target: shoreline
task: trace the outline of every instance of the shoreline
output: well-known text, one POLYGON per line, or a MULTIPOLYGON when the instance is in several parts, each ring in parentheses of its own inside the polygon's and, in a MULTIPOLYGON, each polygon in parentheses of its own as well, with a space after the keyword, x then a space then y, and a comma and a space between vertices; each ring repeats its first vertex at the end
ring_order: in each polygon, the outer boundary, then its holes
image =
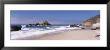
POLYGON ((101 38, 97 37, 94 36, 99 35, 99 30, 92 30, 86 29, 88 30, 84 29, 70 29, 72 30, 68 29, 70 30, 65 30, 54 32, 47 33, 39 35, 34 35, 27 37, 16 39, 10 39, 13 40, 98 40, 101 38))

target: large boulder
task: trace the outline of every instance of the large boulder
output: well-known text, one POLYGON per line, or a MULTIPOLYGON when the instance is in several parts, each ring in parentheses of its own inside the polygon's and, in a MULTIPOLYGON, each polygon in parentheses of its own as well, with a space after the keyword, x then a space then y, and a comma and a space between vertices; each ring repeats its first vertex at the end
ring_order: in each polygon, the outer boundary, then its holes
POLYGON ((11 31, 17 31, 21 30, 21 26, 11 26, 11 31))

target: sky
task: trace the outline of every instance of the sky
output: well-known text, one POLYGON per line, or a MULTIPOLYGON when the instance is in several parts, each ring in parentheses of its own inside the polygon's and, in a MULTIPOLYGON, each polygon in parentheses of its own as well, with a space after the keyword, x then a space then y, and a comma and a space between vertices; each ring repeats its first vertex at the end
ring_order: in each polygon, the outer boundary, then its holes
POLYGON ((100 14, 100 11, 98 10, 11 10, 10 13, 11 20, 11 24, 31 24, 44 21, 46 20, 51 24, 80 24, 84 21, 90 18, 91 17, 95 16, 100 14))

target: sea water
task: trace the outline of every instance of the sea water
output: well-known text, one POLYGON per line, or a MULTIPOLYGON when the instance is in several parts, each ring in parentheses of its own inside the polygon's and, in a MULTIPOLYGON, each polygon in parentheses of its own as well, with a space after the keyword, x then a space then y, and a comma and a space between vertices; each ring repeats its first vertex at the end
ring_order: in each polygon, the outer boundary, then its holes
POLYGON ((20 25, 10 25, 12 26, 16 26, 20 27, 21 25, 21 30, 17 31, 11 31, 11 39, 15 39, 22 38, 35 35, 38 36, 45 34, 48 34, 46 33, 50 34, 49 33, 59 31, 67 29, 67 26, 69 25, 54 25, 42 26, 38 26, 26 27, 26 25, 22 25, 24 24, 20 25))
POLYGON ((65 27, 69 25, 54 25, 42 26, 35 26, 27 27, 27 26, 22 24, 22 25, 10 25, 12 26, 16 26, 20 27, 21 26, 21 30, 27 30, 27 31, 35 29, 36 30, 42 31, 55 29, 58 28, 65 27))

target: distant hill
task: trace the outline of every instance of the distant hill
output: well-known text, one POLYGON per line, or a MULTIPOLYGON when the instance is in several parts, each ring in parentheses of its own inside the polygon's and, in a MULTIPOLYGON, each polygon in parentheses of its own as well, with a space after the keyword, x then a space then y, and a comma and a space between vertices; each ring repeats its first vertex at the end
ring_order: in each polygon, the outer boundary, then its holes
POLYGON ((100 15, 95 15, 97 16, 94 16, 88 19, 83 22, 83 25, 87 27, 91 27, 93 24, 100 23, 100 15))

